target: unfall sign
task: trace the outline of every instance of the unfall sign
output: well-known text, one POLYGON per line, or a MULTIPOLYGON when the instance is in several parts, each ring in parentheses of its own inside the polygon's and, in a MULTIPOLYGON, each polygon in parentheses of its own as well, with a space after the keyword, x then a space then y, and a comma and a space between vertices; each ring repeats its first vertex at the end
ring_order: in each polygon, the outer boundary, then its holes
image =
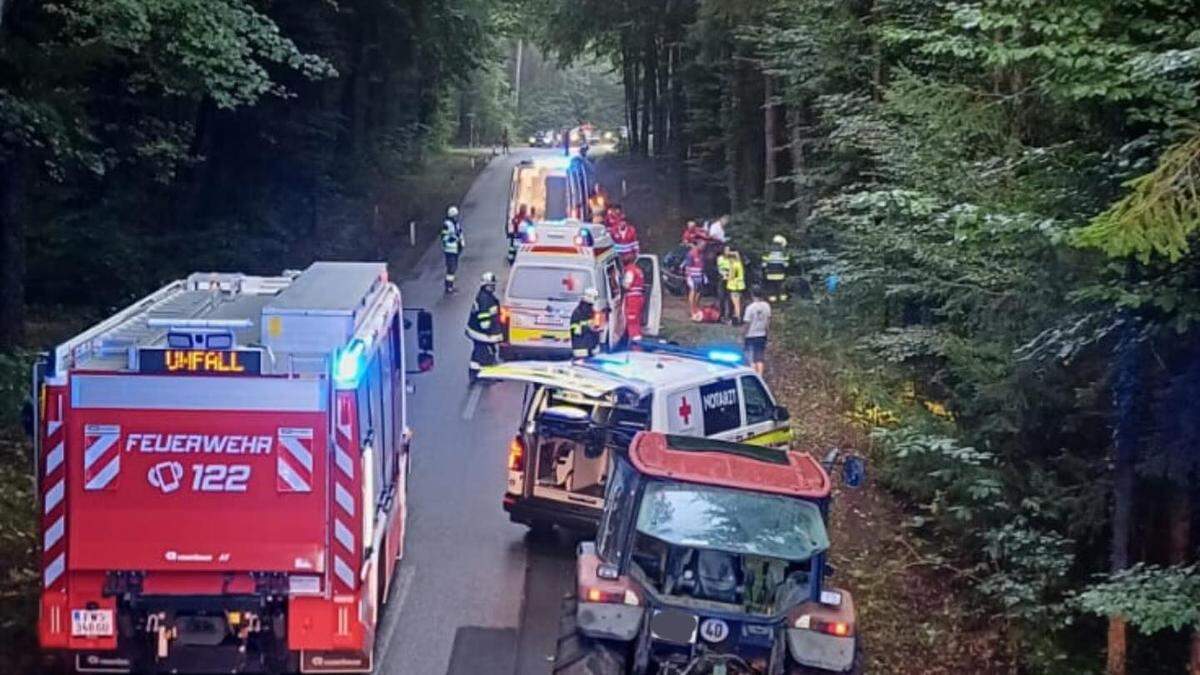
POLYGON ((740 426, 741 418, 739 400, 736 381, 731 379, 711 383, 700 387, 700 395, 704 425, 704 435, 709 436, 736 428, 740 426))
POLYGON ((253 350, 206 350, 140 349, 139 354, 139 372, 161 374, 256 375, 261 374, 261 353, 253 350))

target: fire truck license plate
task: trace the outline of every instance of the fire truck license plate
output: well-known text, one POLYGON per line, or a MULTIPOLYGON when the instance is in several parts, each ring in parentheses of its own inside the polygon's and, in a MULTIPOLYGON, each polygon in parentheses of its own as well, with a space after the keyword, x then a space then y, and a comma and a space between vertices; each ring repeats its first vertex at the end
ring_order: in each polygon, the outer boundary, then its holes
POLYGON ((73 637, 105 637, 112 636, 114 631, 113 624, 114 611, 110 610, 71 610, 72 633, 73 637))

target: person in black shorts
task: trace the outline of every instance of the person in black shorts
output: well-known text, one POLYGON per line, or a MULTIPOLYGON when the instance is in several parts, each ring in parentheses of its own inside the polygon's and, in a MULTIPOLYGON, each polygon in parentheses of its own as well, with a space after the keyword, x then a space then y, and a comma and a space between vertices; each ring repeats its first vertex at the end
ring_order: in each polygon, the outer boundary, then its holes
POLYGON ((762 291, 757 285, 751 289, 751 303, 746 307, 742 318, 745 326, 745 353, 756 371, 761 375, 764 370, 764 363, 768 332, 771 316, 771 305, 762 298, 762 291))

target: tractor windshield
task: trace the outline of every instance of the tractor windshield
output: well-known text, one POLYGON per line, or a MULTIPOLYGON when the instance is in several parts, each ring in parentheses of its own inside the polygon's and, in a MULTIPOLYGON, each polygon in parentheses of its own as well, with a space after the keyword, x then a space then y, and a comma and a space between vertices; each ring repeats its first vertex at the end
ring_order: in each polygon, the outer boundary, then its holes
POLYGON ((676 546, 721 551, 736 554, 802 562, 829 548, 829 541, 820 511, 815 504, 802 500, 752 492, 674 482, 651 482, 646 487, 637 520, 637 532, 676 546))

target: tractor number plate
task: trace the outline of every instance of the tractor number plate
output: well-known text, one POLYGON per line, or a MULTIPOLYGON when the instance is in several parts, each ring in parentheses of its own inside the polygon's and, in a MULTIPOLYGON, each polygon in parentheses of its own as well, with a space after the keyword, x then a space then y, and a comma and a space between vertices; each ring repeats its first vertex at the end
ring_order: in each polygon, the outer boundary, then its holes
POLYGON ((77 610, 71 610, 72 637, 108 637, 114 634, 113 610, 77 610))
POLYGON ((652 636, 657 639, 678 644, 695 644, 698 624, 698 618, 694 615, 674 609, 663 609, 655 612, 652 618, 650 627, 652 636))

